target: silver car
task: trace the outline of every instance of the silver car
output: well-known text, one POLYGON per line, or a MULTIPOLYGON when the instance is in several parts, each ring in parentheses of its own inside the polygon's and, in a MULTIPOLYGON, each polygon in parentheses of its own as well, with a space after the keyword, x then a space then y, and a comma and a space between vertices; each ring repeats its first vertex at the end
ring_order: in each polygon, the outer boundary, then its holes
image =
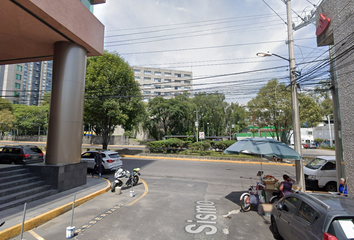
MULTIPOLYGON (((117 153, 119 152, 111 151, 104 151, 103 149, 102 154, 102 158, 104 163, 101 165, 103 166, 102 173, 106 170, 114 171, 123 166, 122 159, 122 157, 117 153)), ((87 168, 90 169, 94 169, 95 163, 94 158, 98 152, 99 151, 86 151, 88 152, 84 152, 81 156, 81 162, 87 162, 87 168)))

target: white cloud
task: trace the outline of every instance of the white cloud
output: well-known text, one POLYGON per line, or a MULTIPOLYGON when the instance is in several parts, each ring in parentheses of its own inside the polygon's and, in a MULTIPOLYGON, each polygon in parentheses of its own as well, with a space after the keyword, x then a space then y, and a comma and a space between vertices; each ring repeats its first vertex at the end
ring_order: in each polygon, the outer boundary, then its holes
MULTIPOLYGON (((127 0, 123 1, 107 1, 107 3, 95 6, 95 14, 106 27, 106 36, 134 33, 141 33, 139 34, 114 37, 105 39, 106 42, 130 40, 124 43, 134 43, 133 39, 142 38, 140 42, 149 41, 149 37, 165 35, 168 40, 126 45, 118 45, 123 42, 109 43, 116 46, 106 48, 111 51, 116 50, 132 65, 159 64, 163 68, 178 67, 182 70, 192 70, 194 76, 213 75, 262 69, 276 66, 287 65, 287 62, 276 58, 257 58, 256 53, 262 51, 270 51, 288 58, 288 50, 285 41, 287 37, 287 31, 286 26, 280 18, 260 0, 235 1, 229 0, 221 0, 217 1, 209 0, 181 0, 177 1, 167 0, 152 1, 148 0, 127 0), (203 49, 190 51, 183 51, 165 52, 150 54, 125 54, 130 53, 177 49, 201 48, 214 46, 233 45, 239 46, 203 49), (227 32, 217 34, 203 35, 201 34, 225 31, 227 32), (177 62, 194 62, 176 65, 168 64, 177 62), (161 32, 142 33, 158 29, 161 32), (216 29, 211 31, 196 32, 208 29, 216 29), (176 25, 183 23, 193 23, 193 24, 176 25), (161 26, 157 28, 149 28, 152 26, 161 26), (191 38, 190 35, 200 35, 191 38), (262 42, 265 44, 250 44, 262 42), (209 20, 224 19, 216 21, 209 20)), ((231 83, 247 79, 269 78, 284 76, 289 74, 286 68, 271 72, 252 74, 209 80, 195 81, 195 83, 203 83, 213 81, 230 81, 229 86, 221 83, 217 86, 224 86, 222 90, 226 93, 229 101, 236 101, 244 103, 249 100, 250 95, 240 95, 231 83)), ((300 30, 294 34, 295 39, 313 37, 313 39, 294 41, 300 47, 295 47, 297 62, 301 62, 312 50, 301 46, 316 47, 315 30, 313 25, 300 30)), ((278 0, 265 0, 286 22, 285 4, 278 0)), ((292 1, 294 10, 301 14, 304 9, 308 11, 312 9, 310 4, 305 0, 292 1)), ((297 19, 293 17, 294 22, 297 23, 297 19)), ((151 65, 152 68, 159 65, 151 65)), ((249 86, 250 89, 256 86, 249 86)))

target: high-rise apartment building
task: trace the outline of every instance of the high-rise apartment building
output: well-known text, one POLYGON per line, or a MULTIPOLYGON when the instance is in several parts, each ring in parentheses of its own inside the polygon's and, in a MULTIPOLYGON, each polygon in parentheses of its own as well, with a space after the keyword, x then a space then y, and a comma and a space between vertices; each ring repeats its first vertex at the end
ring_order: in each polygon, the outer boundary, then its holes
POLYGON ((39 62, 34 62, 17 64, 3 65, 0 66, 0 83, 1 97, 8 99, 11 102, 15 104, 38 105, 42 102, 43 94, 50 92, 51 88, 52 78, 52 61, 41 61, 39 62))
POLYGON ((152 98, 157 96, 161 96, 167 99, 172 98, 172 97, 186 92, 192 96, 193 90, 193 79, 192 72, 186 71, 182 71, 166 69, 154 68, 150 68, 134 66, 133 68, 135 79, 140 85, 141 92, 143 96, 143 101, 148 102, 152 98))

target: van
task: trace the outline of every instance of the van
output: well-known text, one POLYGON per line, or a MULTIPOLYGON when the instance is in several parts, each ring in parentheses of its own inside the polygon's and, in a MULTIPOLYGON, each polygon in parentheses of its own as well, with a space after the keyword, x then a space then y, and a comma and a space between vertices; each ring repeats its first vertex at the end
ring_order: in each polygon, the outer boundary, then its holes
POLYGON ((337 192, 337 180, 336 163, 335 156, 318 156, 310 161, 309 163, 304 166, 304 172, 305 176, 306 188, 311 189, 325 188, 328 192, 337 192))

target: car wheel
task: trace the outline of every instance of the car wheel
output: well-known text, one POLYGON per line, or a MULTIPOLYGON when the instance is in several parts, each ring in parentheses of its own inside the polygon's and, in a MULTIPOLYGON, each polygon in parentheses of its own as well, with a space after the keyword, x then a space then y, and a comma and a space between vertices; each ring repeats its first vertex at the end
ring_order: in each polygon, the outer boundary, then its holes
POLYGON ((334 182, 331 182, 327 183, 325 187, 328 192, 336 192, 337 190, 337 184, 334 182))
POLYGON ((274 216, 271 216, 271 228, 273 236, 276 239, 282 239, 281 235, 279 234, 277 226, 275 221, 274 216))

